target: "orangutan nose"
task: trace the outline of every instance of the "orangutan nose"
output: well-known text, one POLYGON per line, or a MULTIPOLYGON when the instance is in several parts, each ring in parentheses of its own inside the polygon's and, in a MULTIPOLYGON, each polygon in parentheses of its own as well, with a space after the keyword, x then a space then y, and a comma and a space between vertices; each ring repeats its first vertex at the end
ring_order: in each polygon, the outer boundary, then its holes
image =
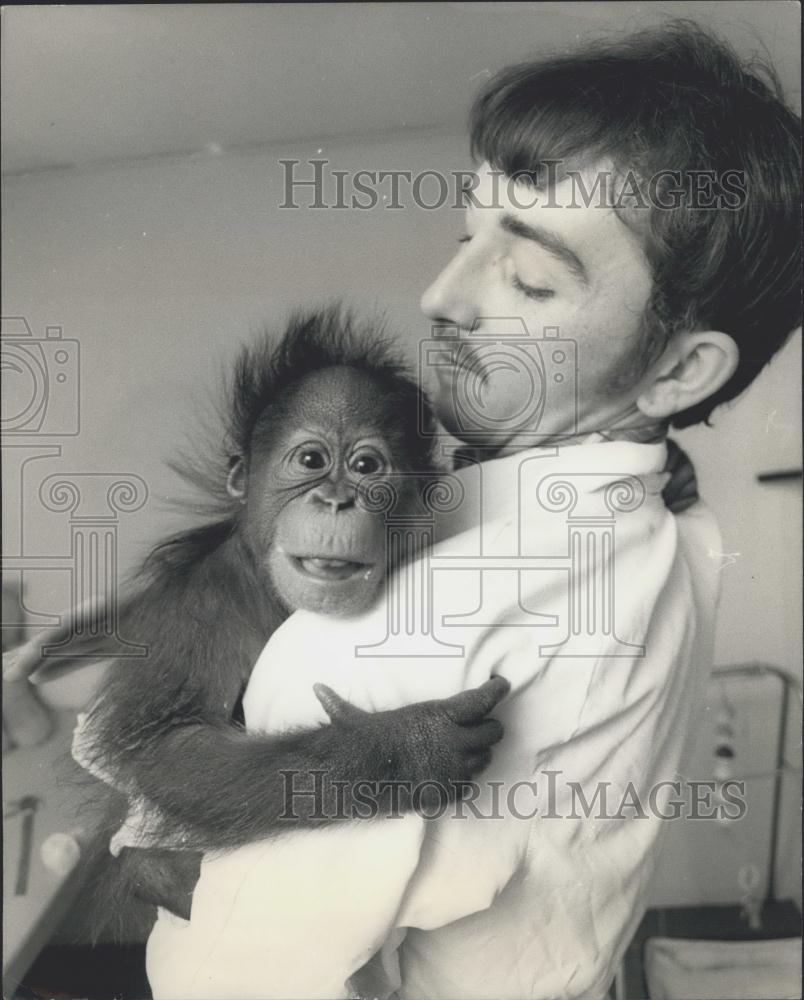
POLYGON ((328 481, 317 485, 312 492, 311 499, 316 503, 325 505, 334 513, 354 507, 355 503, 355 490, 348 484, 334 484, 328 481))

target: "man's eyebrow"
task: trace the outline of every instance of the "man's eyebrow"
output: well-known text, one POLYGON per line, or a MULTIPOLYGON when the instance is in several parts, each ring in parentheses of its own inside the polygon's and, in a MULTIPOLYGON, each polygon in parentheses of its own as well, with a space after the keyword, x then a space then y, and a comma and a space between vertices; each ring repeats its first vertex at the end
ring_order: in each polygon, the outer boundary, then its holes
POLYGON ((504 214, 500 220, 500 225, 505 231, 536 243, 565 265, 583 284, 589 285, 589 277, 585 266, 576 253, 556 234, 537 226, 525 223, 521 219, 509 214, 504 214))

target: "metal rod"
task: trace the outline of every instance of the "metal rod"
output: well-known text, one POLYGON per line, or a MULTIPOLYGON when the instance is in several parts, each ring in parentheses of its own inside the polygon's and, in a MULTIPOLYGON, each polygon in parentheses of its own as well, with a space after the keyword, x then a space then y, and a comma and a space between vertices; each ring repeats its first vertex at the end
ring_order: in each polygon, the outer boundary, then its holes
POLYGON ((35 812, 38 803, 36 799, 28 796, 21 804, 20 810, 22 814, 20 853, 15 886, 15 896, 27 895, 33 848, 33 836, 35 812))
POLYGON ((789 684, 782 678, 781 685, 780 724, 777 747, 776 764, 777 771, 774 783, 774 795, 771 826, 771 837, 769 867, 769 882, 768 897, 772 902, 775 898, 776 878, 776 866, 778 851, 778 841, 780 819, 783 775, 782 774, 785 755, 786 734, 789 709, 789 684))

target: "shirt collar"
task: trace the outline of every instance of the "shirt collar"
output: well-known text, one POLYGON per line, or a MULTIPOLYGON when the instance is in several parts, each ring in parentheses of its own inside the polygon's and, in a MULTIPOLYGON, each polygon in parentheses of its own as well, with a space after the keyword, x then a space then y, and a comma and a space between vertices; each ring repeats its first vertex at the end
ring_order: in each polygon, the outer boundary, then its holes
POLYGON ((535 484, 548 475, 578 475, 573 485, 581 492, 590 492, 627 475, 642 478, 649 493, 659 493, 667 480, 662 474, 667 458, 666 442, 647 444, 624 441, 593 441, 570 446, 533 447, 507 456, 469 465, 451 474, 458 479, 466 495, 466 500, 441 526, 440 535, 445 538, 478 523, 480 508, 484 522, 506 517, 517 516, 520 491, 520 469, 524 463, 538 462, 538 468, 528 467, 528 481, 535 484), (482 495, 482 507, 472 500, 482 495))

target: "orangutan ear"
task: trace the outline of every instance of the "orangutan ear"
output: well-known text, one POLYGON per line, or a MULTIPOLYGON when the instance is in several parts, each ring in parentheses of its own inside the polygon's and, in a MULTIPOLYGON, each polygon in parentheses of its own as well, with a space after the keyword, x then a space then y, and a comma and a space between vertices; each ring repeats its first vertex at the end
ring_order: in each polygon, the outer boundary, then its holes
POLYGON ((242 456, 236 455, 230 457, 229 464, 229 470, 226 483, 226 488, 227 492, 231 498, 244 503, 247 492, 247 470, 245 461, 242 456))

